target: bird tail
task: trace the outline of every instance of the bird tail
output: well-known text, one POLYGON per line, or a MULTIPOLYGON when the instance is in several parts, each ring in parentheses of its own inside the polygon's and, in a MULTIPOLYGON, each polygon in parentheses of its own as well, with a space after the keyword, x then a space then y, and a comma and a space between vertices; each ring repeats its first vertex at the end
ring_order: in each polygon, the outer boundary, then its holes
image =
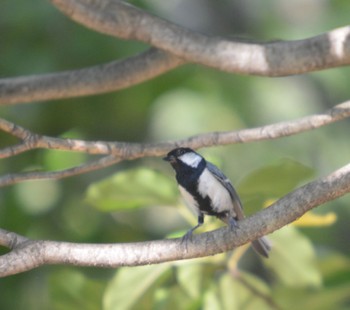
POLYGON ((253 241, 252 242, 252 246, 255 251, 259 254, 267 258, 269 257, 269 253, 271 249, 271 244, 270 240, 266 237, 262 237, 258 239, 253 241))

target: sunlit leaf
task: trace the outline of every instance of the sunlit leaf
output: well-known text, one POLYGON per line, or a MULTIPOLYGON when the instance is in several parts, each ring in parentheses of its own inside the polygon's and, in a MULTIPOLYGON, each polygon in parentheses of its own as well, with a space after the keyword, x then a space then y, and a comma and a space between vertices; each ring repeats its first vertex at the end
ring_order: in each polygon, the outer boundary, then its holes
MULTIPOLYGON (((217 293, 217 287, 216 289, 215 285, 211 285, 209 289, 207 290, 206 291, 203 297, 203 310, 222 310, 222 308, 220 302, 219 297, 217 293)), ((231 309, 234 310, 234 308, 231 309)))
POLYGON ((91 185, 87 190, 86 201, 101 211, 109 211, 124 210, 143 207, 153 205, 157 205, 174 204, 178 198, 178 194, 175 182, 162 174, 150 169, 144 168, 138 168, 117 173, 114 175, 104 180, 91 185))
POLYGON ((294 222, 293 221, 293 225, 299 226, 310 227, 327 226, 331 225, 336 222, 337 218, 337 216, 334 212, 330 212, 326 214, 322 215, 316 214, 314 212, 310 211, 306 213, 300 218, 294 222))
MULTIPOLYGON (((136 305, 141 305, 140 301, 143 299, 148 292, 153 291, 155 283, 161 279, 173 267, 169 264, 158 264, 160 265, 145 266, 119 269, 118 271, 107 287, 103 300, 104 310, 122 310, 131 309, 136 305)), ((140 307, 137 309, 147 309, 147 307, 140 307)))
POLYGON ((272 250, 269 259, 264 262, 271 268, 281 282, 286 285, 298 287, 305 286, 320 287, 322 280, 321 274, 317 266, 316 256, 312 245, 311 241, 302 234, 295 228, 291 226, 286 226, 270 236, 272 243, 272 250))

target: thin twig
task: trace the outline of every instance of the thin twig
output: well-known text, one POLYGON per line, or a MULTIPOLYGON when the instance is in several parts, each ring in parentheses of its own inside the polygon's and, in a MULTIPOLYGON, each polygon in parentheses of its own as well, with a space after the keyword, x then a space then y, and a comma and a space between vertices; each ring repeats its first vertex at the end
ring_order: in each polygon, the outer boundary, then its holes
POLYGON ((340 120, 350 116, 350 102, 344 102, 323 113, 309 116, 295 120, 282 122, 255 128, 236 131, 207 133, 191 137, 181 140, 158 143, 134 143, 120 142, 88 141, 72 139, 64 139, 38 135, 20 126, 0 118, 0 129, 21 139, 24 139, 23 143, 8 147, 0 150, 0 158, 6 158, 31 150, 40 148, 44 149, 59 150, 82 152, 93 154, 110 155, 103 158, 71 168, 58 171, 47 172, 39 171, 10 174, 0 177, 0 187, 11 185, 28 180, 49 179, 59 179, 89 172, 104 168, 112 165, 123 160, 128 160, 150 156, 159 156, 163 155, 171 149, 178 146, 187 146, 195 149, 207 146, 232 144, 235 143, 244 143, 283 137, 314 129, 340 120))
POLYGON ((35 171, 20 173, 10 174, 0 177, 0 187, 8 186, 11 185, 30 180, 59 179, 65 178, 90 172, 102 169, 118 163, 121 159, 112 155, 106 156, 99 159, 70 168, 56 171, 35 171))
POLYGON ((82 152, 90 154, 112 155, 120 157, 122 159, 134 159, 149 156, 160 156, 171 149, 178 146, 187 146, 196 149, 207 146, 254 142, 264 140, 275 139, 296 134, 317 128, 346 118, 350 116, 350 101, 337 105, 325 112, 289 121, 285 121, 260 127, 235 131, 205 133, 180 140, 169 141, 157 143, 138 143, 118 142, 96 141, 86 141, 82 140, 57 138, 46 136, 40 136, 20 126, 0 118, 0 129, 17 137, 25 139, 23 146, 18 145, 0 150, 0 158, 4 158, 18 154, 33 149, 41 148, 46 149, 82 152))

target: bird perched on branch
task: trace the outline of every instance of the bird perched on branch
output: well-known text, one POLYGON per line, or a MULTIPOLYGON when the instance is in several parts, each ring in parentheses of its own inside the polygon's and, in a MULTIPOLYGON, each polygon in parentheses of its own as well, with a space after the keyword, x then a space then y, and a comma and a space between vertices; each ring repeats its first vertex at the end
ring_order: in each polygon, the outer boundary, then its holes
MULTIPOLYGON (((171 164, 176 173, 176 178, 180 192, 187 205, 198 217, 198 224, 192 228, 184 235, 183 240, 191 239, 193 231, 199 227, 204 223, 204 215, 215 216, 230 226, 231 229, 238 228, 237 221, 242 220, 244 216, 241 202, 229 179, 214 165, 206 160, 199 154, 189 148, 176 148, 168 153, 163 159, 171 164)), ((271 248, 269 240, 265 237, 252 241, 253 248, 262 256, 267 257, 271 248)))

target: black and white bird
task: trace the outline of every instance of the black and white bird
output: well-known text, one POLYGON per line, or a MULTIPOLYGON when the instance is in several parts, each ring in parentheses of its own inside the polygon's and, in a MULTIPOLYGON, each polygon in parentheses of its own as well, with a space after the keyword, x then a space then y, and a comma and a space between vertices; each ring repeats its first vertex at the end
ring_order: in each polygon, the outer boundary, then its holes
MULTIPOLYGON (((176 148, 168 153, 163 159, 171 164, 176 173, 176 178, 180 192, 186 204, 198 217, 198 224, 186 233, 184 240, 191 239, 193 231, 203 224, 205 215, 215 216, 227 224, 233 229, 237 227, 237 221, 242 220, 244 216, 241 202, 229 179, 214 165, 206 160, 199 154, 189 148, 176 148)), ((253 248, 262 256, 267 257, 271 248, 269 240, 265 237, 252 241, 253 248)))

